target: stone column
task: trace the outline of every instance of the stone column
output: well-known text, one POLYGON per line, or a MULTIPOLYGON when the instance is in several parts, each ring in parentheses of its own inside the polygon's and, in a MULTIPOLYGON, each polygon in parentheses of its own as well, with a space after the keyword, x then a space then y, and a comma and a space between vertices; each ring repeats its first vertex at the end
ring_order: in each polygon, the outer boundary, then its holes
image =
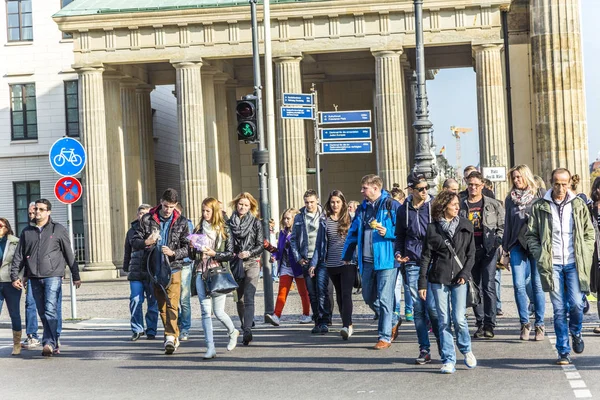
MULTIPOLYGON (((502 45, 490 44, 474 46, 477 89, 480 158, 481 167, 505 166, 507 171, 511 167, 508 163, 507 134, 505 99, 505 90, 503 82, 503 74, 501 52, 502 45)), ((508 190, 508 182, 496 182, 496 197, 503 200, 508 190)))
MULTIPOLYGON (((280 201, 280 209, 285 209, 289 207, 300 207, 303 203, 303 195, 307 188, 306 161, 306 140, 303 120, 282 119, 278 113, 277 122, 277 145, 279 156, 277 161, 278 165, 280 201)), ((302 57, 296 56, 274 58, 275 68, 276 91, 275 96, 277 110, 283 104, 283 93, 302 93, 302 79, 300 65, 302 57)))
POLYGON ((377 166, 379 176, 383 179, 385 188, 390 189, 394 183, 398 183, 401 187, 405 187, 408 173, 408 161, 406 155, 406 137, 403 72, 400 62, 401 51, 391 51, 385 50, 374 52, 375 62, 376 98, 376 125, 377 129, 376 136, 377 166))
POLYGON ((552 170, 559 167, 566 167, 574 174, 580 174, 582 186, 580 190, 589 193, 589 181, 588 138, 586 116, 580 17, 579 0, 531 0, 530 5, 530 23, 531 47, 533 63, 533 87, 535 106, 535 120, 537 160, 537 171, 549 184, 552 170))
POLYGON ((232 186, 232 182, 230 145, 230 141, 233 141, 233 134, 229 128, 229 109, 227 99, 227 90, 225 84, 228 78, 224 75, 215 75, 214 86, 216 111, 217 129, 219 139, 218 144, 219 163, 218 168, 218 194, 220 199, 224 205, 233 198, 232 186))
MULTIPOLYGON (((232 197, 234 197, 242 191, 241 174, 241 166, 239 141, 237 139, 237 126, 233 125, 229 130, 230 139, 229 146, 229 151, 231 168, 232 188, 232 197)), ((236 95, 237 87, 237 81, 229 81, 226 85, 226 99, 228 107, 227 112, 227 120, 235 123, 237 120, 235 106, 236 108, 237 93, 236 95)))
POLYGON ((86 271, 105 271, 108 278, 116 277, 116 269, 112 259, 112 249, 110 199, 106 128, 103 83, 102 76, 104 69, 100 67, 82 67, 77 70, 79 77, 79 114, 81 142, 87 153, 87 163, 83 171, 83 182, 84 188, 83 201, 86 271))
POLYGON ((405 117, 406 133, 406 140, 408 164, 408 170, 410 170, 414 164, 415 144, 415 134, 413 126, 415 118, 415 110, 414 105, 416 101, 412 86, 413 72, 410 68, 410 64, 403 64, 404 80, 405 117))
POLYGON ((148 203, 151 205, 157 204, 156 183, 154 161, 154 150, 153 129, 152 110, 150 94, 154 89, 154 85, 141 85, 136 88, 136 97, 138 112, 138 119, 140 150, 140 164, 142 188, 141 197, 143 203, 148 203))
POLYGON ((215 100, 214 77, 215 71, 202 71, 202 90, 206 147, 206 160, 208 176, 208 196, 219 199, 218 185, 219 175, 219 154, 217 122, 215 100))
MULTIPOLYGON (((120 81, 122 77, 119 73, 106 71, 103 76, 104 80, 104 93, 106 117, 106 128, 108 167, 110 198, 111 233, 116 243, 120 243, 118 238, 124 238, 130 223, 127 213, 126 182, 126 168, 124 154, 124 144, 120 95, 120 81)), ((112 245, 113 262, 118 266, 122 265, 124 249, 122 245, 112 245)))
POLYGON ((142 188, 141 165, 140 159, 141 155, 141 148, 139 129, 139 111, 136 96, 136 88, 139 83, 126 81, 121 83, 121 102, 123 122, 124 148, 126 171, 126 187, 127 209, 128 220, 134 220, 137 213, 138 206, 143 202, 142 195, 142 188))
POLYGON ((200 219, 202 214, 201 205, 203 200, 207 195, 207 171, 203 112, 204 112, 203 104, 201 70, 202 61, 186 61, 173 64, 176 69, 176 86, 178 113, 178 122, 180 137, 180 160, 181 200, 188 218, 197 223, 200 219))

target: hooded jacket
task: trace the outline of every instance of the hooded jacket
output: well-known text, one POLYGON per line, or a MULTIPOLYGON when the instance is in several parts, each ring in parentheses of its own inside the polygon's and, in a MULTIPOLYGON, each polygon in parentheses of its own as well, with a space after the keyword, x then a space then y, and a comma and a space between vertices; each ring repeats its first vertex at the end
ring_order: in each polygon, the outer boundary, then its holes
POLYGON ((421 258, 423 242, 427 232, 428 225, 432 222, 431 217, 431 203, 433 198, 429 196, 419 208, 414 208, 412 202, 413 197, 411 194, 398 210, 396 218, 395 231, 396 239, 394 249, 394 253, 399 253, 404 257, 409 256, 409 262, 419 263, 421 258))
POLYGON ((128 273, 127 277, 129 281, 145 281, 149 278, 147 273, 145 252, 143 249, 134 251, 132 248, 133 237, 139 226, 139 222, 137 219, 131 223, 131 226, 127 233, 124 248, 123 270, 128 273))
MULTIPOLYGON (((547 292, 554 291, 553 268, 553 234, 562 227, 555 226, 552 209, 552 190, 549 190, 542 199, 537 200, 532 207, 532 212, 528 222, 528 229, 526 236, 529 250, 536 260, 543 290, 547 292)), ((587 206, 583 200, 568 191, 566 201, 570 205, 572 225, 571 227, 572 247, 569 251, 573 251, 580 285, 580 290, 586 293, 590 291, 590 272, 592 264, 595 240, 593 227, 587 206)))
POLYGON ((15 252, 11 268, 11 281, 15 281, 20 278, 21 271, 24 267, 26 277, 31 278, 63 277, 67 264, 71 271, 73 281, 80 281, 79 269, 72 250, 67 230, 61 224, 55 223, 50 217, 48 223, 39 230, 36 226, 26 226, 21 233, 18 246, 15 252))

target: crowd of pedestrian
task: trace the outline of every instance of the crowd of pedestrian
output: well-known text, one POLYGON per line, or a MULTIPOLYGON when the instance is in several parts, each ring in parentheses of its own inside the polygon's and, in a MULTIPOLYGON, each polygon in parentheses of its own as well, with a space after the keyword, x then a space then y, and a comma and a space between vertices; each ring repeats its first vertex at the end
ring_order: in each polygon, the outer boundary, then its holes
MULTIPOLYGON (((163 350, 170 355, 191 335, 191 297, 198 295, 206 347, 205 360, 216 357, 212 319, 213 313, 228 331, 227 352, 235 349, 240 335, 245 346, 253 341, 255 298, 261 267, 260 255, 268 248, 277 267, 279 288, 274 312, 265 316, 267 322, 279 327, 288 295, 294 283, 302 302, 301 324, 313 324, 312 334, 328 334, 336 302, 342 319, 341 338, 348 341, 353 335, 353 289, 360 283, 362 297, 378 320, 374 350, 390 349, 402 323, 399 302, 404 291, 404 319, 414 322, 419 348, 416 364, 428 364, 432 359, 430 335, 432 331, 442 363, 441 373, 454 373, 457 360, 455 344, 469 369, 477 366, 470 339, 494 339, 498 315, 502 315, 499 276, 502 270, 511 271, 520 325, 520 340, 528 341, 533 331, 537 342, 545 339, 545 291, 550 295, 559 365, 571 364, 571 352, 583 353, 582 324, 586 295, 600 291, 600 177, 594 181, 589 199, 576 191, 578 178, 562 167, 552 172, 549 191, 526 165, 518 165, 508 171, 512 187, 503 203, 494 197, 493 188, 474 166, 464 170, 466 189, 461 193, 459 181, 448 178, 435 198, 427 178, 413 171, 408 178, 407 194, 395 183, 389 192, 378 175, 366 175, 361 182, 362 202, 348 201, 342 192, 334 189, 322 206, 317 191, 306 190, 302 209, 288 208, 281 215, 279 234, 263 235, 257 201, 250 193, 242 192, 229 203, 233 213, 229 216, 219 200, 210 197, 203 200, 201 221, 192 221, 185 217, 176 189, 167 189, 156 206, 142 204, 126 236, 123 266, 130 284, 131 341, 157 338, 159 315, 164 328, 163 350), (228 292, 233 292, 240 323, 239 331, 224 308, 228 292), (471 306, 475 317, 474 333, 470 333, 466 315, 471 306)), ((79 271, 65 227, 51 220, 52 204, 41 198, 30 205, 30 224, 16 238, 8 220, 0 217, 0 307, 6 302, 13 332, 13 355, 41 345, 44 357, 60 353, 61 285, 66 265, 70 268, 74 285, 80 287, 79 271), (19 306, 22 290, 26 289, 26 340, 21 344, 22 325, 19 306), (41 344, 37 336, 36 309, 44 329, 41 344)))

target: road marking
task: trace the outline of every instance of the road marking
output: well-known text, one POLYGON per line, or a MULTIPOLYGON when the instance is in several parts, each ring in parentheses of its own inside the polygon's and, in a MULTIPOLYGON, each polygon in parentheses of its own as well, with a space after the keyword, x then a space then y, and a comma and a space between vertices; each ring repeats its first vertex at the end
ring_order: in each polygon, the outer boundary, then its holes
MULTIPOLYGON (((563 364, 562 369, 573 391, 575 398, 593 398, 591 391, 587 387, 586 382, 582 379, 580 374, 574 364, 564 365, 563 364)), ((556 343, 556 337, 552 334, 548 334, 549 342, 553 347, 554 351, 558 358, 558 355, 555 345, 556 343)))

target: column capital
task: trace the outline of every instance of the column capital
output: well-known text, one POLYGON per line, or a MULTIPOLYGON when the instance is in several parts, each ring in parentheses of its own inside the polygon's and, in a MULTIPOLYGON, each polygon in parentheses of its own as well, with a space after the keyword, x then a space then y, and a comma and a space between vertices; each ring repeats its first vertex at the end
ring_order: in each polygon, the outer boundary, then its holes
POLYGON ((302 54, 289 54, 287 55, 282 55, 273 57, 273 62, 278 63, 284 63, 301 62, 303 58, 302 54))
POLYGON ((503 47, 503 43, 495 43, 491 42, 493 43, 488 43, 472 44, 472 50, 474 54, 479 52, 486 51, 501 51, 503 47))
POLYGON ((371 51, 372 55, 377 58, 380 57, 399 57, 403 54, 403 50, 401 49, 378 49, 372 48, 371 51))
POLYGON ((136 93, 148 93, 152 92, 155 88, 155 85, 145 84, 140 85, 136 86, 136 93))
POLYGON ((113 70, 108 69, 103 72, 103 79, 106 81, 119 81, 125 78, 120 72, 113 70))
POLYGON ((201 68, 204 63, 201 59, 199 60, 172 60, 170 61, 174 68, 178 69, 193 68, 201 68))
POLYGON ((79 74, 90 73, 102 73, 106 70, 102 64, 93 64, 87 65, 77 64, 73 64, 72 66, 73 70, 79 74))
POLYGON ((511 7, 511 3, 507 3, 509 4, 504 4, 499 6, 500 11, 505 12, 509 12, 511 7))
POLYGON ((214 79, 214 83, 217 84, 226 84, 230 79, 229 75, 226 74, 221 72, 219 72, 215 74, 214 79))

